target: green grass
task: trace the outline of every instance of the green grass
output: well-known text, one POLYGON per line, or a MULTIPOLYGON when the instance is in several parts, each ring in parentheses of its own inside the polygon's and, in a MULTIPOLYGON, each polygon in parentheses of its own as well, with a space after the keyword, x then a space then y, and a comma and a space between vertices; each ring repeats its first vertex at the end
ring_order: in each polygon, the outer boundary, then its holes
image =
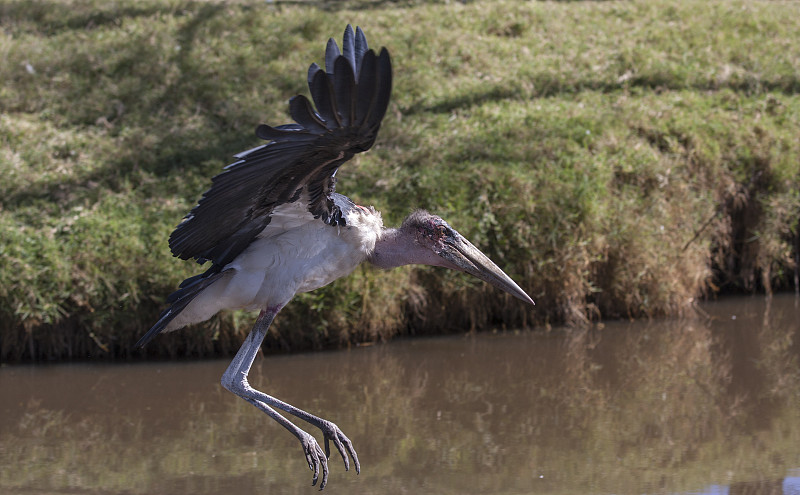
MULTIPOLYGON (((321 59, 328 36, 340 37, 345 23, 361 24, 373 46, 388 46, 396 71, 393 99, 376 146, 341 169, 339 191, 383 211, 386 224, 396 224, 414 207, 425 207, 441 215, 506 269, 538 302, 533 310, 463 275, 422 268, 383 272, 366 268, 329 287, 297 298, 281 315, 266 345, 273 349, 320 347, 389 338, 399 333, 427 333, 504 326, 576 323, 600 317, 633 317, 682 313, 695 299, 716 290, 778 290, 793 287, 800 207, 800 4, 792 2, 695 1, 410 3, 119 2, 64 1, 0 4, 0 232, 0 360, 132 356, 131 344, 155 320, 167 294, 200 267, 171 258, 165 239, 233 154, 258 143, 252 132, 257 123, 287 123, 287 98, 305 91, 306 65, 321 59)), ((231 352, 251 322, 249 315, 225 314, 195 329, 157 339, 147 352, 178 356, 231 352)))

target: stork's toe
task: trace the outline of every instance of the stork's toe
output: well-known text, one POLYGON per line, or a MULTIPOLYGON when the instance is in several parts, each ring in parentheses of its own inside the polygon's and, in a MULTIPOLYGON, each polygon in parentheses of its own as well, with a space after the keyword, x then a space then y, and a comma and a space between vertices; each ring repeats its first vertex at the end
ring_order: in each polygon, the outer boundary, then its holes
POLYGON ((356 473, 360 474, 360 465, 357 454, 350 439, 347 437, 337 425, 329 421, 323 420, 321 425, 319 426, 323 433, 325 446, 326 457, 330 457, 330 448, 329 444, 331 440, 342 457, 346 470, 350 470, 350 462, 348 456, 352 458, 356 473))
POLYGON ((305 436, 300 439, 309 468, 313 471, 312 486, 316 486, 320 473, 320 466, 322 471, 322 478, 320 484, 320 491, 326 486, 328 477, 328 467, 327 458, 322 449, 314 437, 308 434, 303 432, 305 436))

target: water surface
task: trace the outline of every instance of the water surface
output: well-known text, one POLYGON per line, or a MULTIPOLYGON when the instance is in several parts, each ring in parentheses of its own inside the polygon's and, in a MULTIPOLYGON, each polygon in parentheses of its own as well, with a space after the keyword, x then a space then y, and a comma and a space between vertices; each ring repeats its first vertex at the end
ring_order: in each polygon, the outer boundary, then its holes
MULTIPOLYGON (((363 473, 346 472, 335 452, 327 493, 367 494, 436 493, 481 494, 800 493, 800 310, 793 295, 771 298, 736 298, 701 306, 706 316, 668 321, 607 323, 591 329, 501 333, 400 341, 342 351, 258 358, 250 377, 253 386, 337 423, 356 445, 363 473)), ((297 440, 259 411, 221 388, 218 381, 228 361, 102 365, 7 366, 0 368, 0 493, 205 494, 249 494, 312 493, 311 477, 297 440)))

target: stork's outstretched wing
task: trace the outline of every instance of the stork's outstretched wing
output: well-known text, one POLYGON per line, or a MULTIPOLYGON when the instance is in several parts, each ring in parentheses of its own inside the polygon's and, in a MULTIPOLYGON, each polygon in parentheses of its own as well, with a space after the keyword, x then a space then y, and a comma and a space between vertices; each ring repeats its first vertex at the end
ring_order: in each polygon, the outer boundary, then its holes
POLYGON ((239 159, 213 178, 211 187, 170 237, 169 244, 174 255, 183 259, 195 258, 201 263, 211 259, 219 269, 229 263, 244 250, 269 223, 274 208, 282 204, 303 200, 312 214, 329 225, 344 225, 344 218, 333 200, 336 169, 356 153, 368 150, 374 142, 389 101, 392 79, 391 61, 388 52, 384 47, 377 56, 368 46, 363 32, 348 25, 345 31, 341 53, 333 38, 328 41, 325 57, 325 71, 313 63, 308 70, 308 84, 316 111, 306 97, 299 95, 290 100, 290 114, 296 123, 274 127, 262 125, 256 129, 257 136, 271 142, 234 156, 239 159))

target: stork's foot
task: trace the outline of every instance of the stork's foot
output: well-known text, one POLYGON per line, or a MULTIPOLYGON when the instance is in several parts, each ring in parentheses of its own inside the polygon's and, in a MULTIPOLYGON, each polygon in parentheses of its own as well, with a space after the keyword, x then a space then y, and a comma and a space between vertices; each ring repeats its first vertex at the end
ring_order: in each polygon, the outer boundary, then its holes
POLYGON ((351 441, 342 431, 338 426, 331 422, 326 420, 322 420, 318 426, 321 430, 324 437, 325 453, 328 458, 330 457, 330 441, 332 441, 342 457, 345 467, 349 472, 350 464, 348 456, 352 457, 355 468, 357 474, 360 473, 360 464, 358 458, 351 441))
POLYGON ((319 478, 320 470, 320 466, 322 471, 322 478, 320 484, 320 491, 326 486, 328 478, 328 470, 327 457, 314 437, 306 433, 301 431, 301 435, 300 440, 309 468, 313 471, 312 486, 315 486, 319 478))

